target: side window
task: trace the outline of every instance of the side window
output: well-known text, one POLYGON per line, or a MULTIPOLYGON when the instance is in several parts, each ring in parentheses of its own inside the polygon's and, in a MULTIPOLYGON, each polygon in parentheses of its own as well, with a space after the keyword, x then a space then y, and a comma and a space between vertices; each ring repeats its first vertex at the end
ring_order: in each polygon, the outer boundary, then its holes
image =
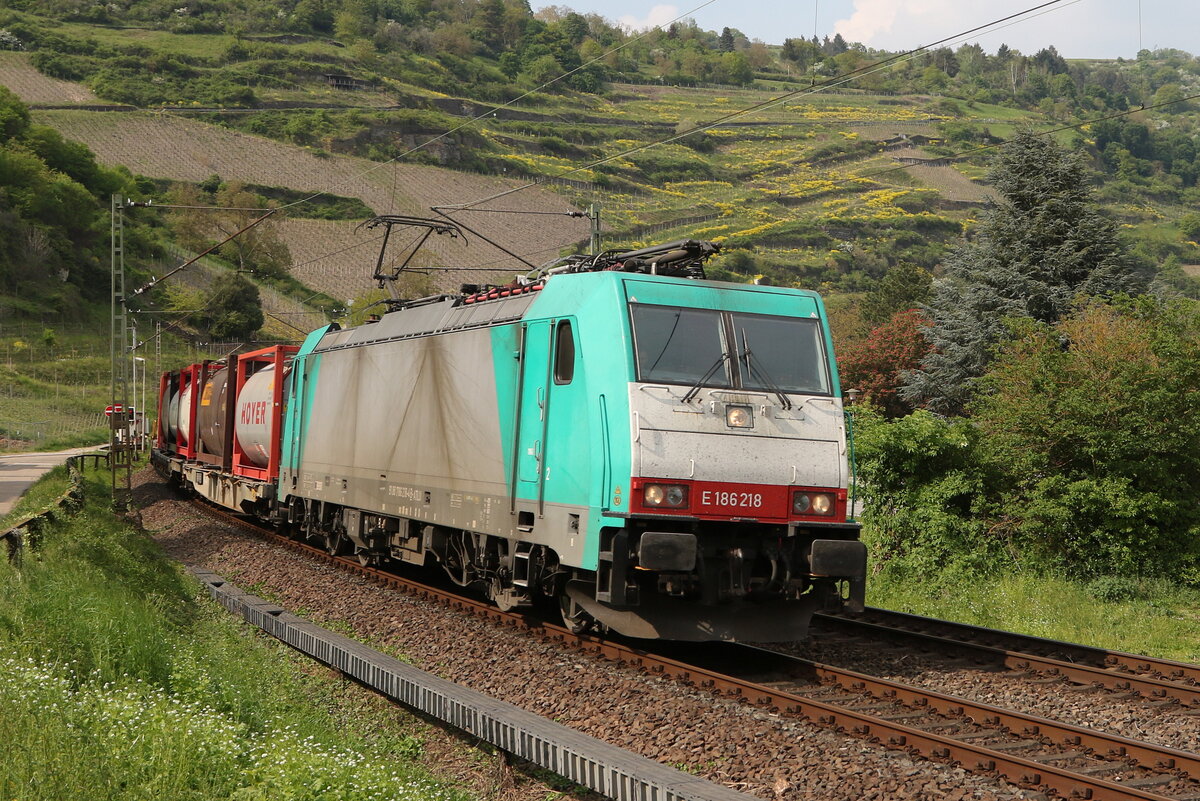
POLYGON ((554 379, 556 384, 569 384, 573 378, 575 359, 575 346, 570 321, 564 320, 558 323, 556 327, 555 348, 554 379))

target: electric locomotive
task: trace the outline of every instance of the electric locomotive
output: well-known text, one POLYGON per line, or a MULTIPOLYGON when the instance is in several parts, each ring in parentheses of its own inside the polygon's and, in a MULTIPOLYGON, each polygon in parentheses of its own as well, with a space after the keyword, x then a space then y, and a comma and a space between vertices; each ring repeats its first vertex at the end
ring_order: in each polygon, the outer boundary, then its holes
POLYGON ((311 333, 298 349, 273 348, 164 375, 160 390, 160 435, 154 463, 217 503, 264 518, 366 564, 407 563, 440 566, 451 579, 508 609, 550 599, 572 628, 610 630, 633 637, 690 640, 784 641, 802 639, 815 609, 862 606, 866 556, 850 513, 847 428, 824 306, 814 292, 704 280, 703 265, 717 245, 689 240, 643 250, 572 258, 511 285, 394 304, 378 321, 346 329, 333 324, 311 333))

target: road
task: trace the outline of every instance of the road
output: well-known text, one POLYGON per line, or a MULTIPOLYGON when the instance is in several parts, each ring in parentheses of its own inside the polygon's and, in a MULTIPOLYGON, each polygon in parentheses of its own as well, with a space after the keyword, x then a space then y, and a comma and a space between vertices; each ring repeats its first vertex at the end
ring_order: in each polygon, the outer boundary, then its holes
POLYGON ((0 455, 0 516, 8 513, 23 493, 44 474, 73 455, 95 451, 96 446, 49 453, 24 453, 0 455))

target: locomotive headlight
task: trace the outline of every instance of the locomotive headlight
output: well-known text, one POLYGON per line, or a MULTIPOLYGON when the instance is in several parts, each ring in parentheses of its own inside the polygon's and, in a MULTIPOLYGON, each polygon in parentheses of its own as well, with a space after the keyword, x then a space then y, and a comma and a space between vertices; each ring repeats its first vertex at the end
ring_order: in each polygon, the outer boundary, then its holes
POLYGON ((834 498, 831 494, 821 493, 798 492, 793 495, 792 508, 793 514, 828 516, 832 515, 835 510, 834 498))
POLYGON ((726 407, 726 421, 728 427, 749 428, 753 427, 753 409, 749 406, 737 406, 731 405, 726 407))
POLYGON ((687 487, 678 485, 647 484, 643 490, 643 505, 649 507, 683 508, 687 506, 688 498, 687 487))

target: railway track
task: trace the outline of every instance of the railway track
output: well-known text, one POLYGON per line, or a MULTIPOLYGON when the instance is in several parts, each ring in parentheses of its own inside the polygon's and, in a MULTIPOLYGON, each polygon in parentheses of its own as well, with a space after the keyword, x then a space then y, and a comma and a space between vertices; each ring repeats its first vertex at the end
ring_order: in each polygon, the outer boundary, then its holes
POLYGON ((1200 666, 934 619, 869 607, 862 615, 816 615, 814 636, 851 636, 874 642, 883 640, 942 654, 952 654, 981 665, 988 664, 1066 681, 1078 686, 1093 686, 1169 704, 1179 704, 1200 715, 1200 666))
POLYGON ((980 773, 1000 776, 1016 784, 1065 797, 1109 801, 1200 801, 1200 755, 1038 717, 806 660, 792 655, 741 644, 655 644, 653 651, 616 640, 576 634, 527 614, 503 612, 494 606, 429 586, 290 539, 204 504, 200 506, 206 513, 253 532, 297 552, 384 585, 550 640, 571 648, 749 704, 781 717, 802 717, 814 723, 856 737, 980 773))

